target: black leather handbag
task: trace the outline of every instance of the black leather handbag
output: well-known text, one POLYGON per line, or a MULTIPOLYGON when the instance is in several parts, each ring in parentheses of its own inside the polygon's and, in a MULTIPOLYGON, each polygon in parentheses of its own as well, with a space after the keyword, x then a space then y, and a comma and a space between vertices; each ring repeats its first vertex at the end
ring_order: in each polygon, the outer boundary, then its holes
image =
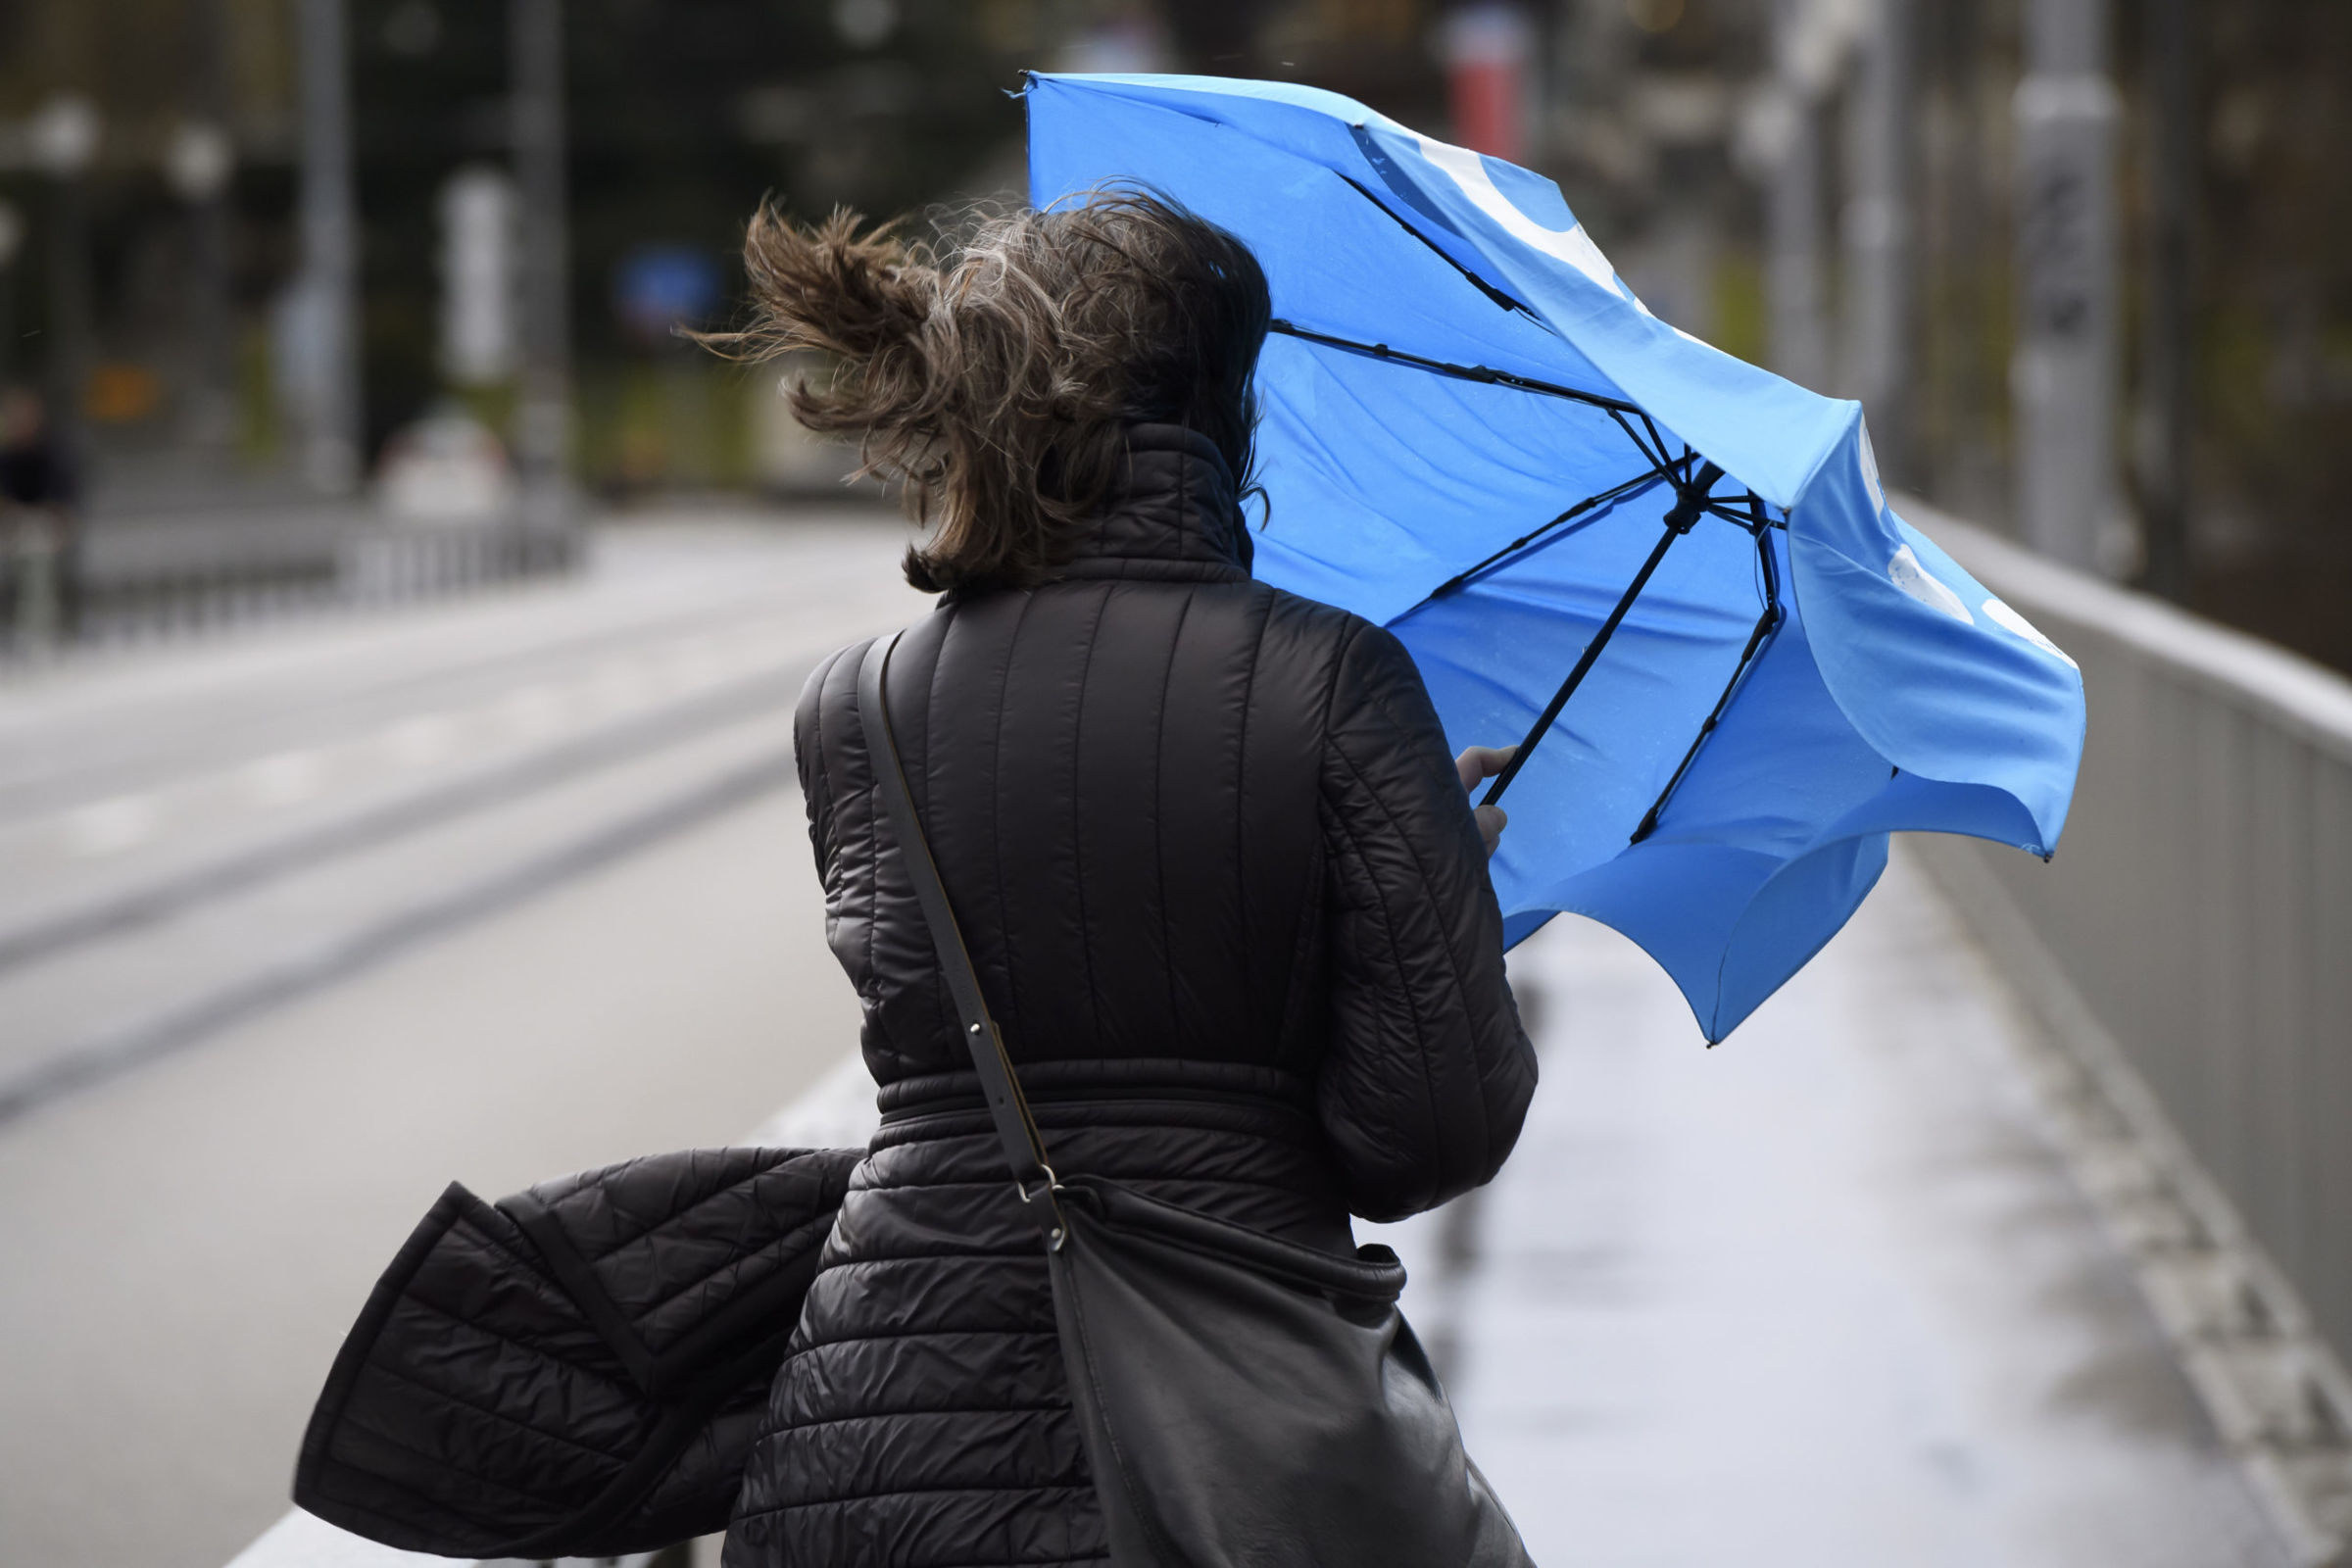
POLYGON ((910 797, 890 725, 885 678, 896 637, 871 645, 859 669, 858 705, 880 797, 922 909, 1016 1189, 1041 1230, 1071 1390, 1117 1568, 1532 1568, 1513 1524, 1463 1449, 1455 1418, 1432 1368, 1396 1304, 1406 1274, 1392 1250, 1374 1245, 1341 1257, 1151 1198, 1107 1179, 1055 1174, 986 1003, 910 797))

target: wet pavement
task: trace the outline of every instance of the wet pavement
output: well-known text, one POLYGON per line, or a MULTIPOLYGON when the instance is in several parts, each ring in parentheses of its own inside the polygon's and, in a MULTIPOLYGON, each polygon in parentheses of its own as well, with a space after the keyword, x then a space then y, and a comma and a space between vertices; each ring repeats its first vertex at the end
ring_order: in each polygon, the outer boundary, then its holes
POLYGON ((1470 1448, 1518 1518, 1536 1561, 1639 1568, 1894 1565, 1912 1568, 2264 1568, 2286 1561, 2238 1468, 2222 1450, 2116 1249, 2070 1179, 2024 1070, 2030 1028, 1915 862, 1901 855, 1848 929, 1727 1042, 1709 1052, 1671 983, 1631 943, 1584 920, 1560 919, 1513 956, 1516 983, 1541 998, 1544 1081, 1517 1155, 1465 1218, 1417 1222, 1402 1249, 1439 1282, 1426 1314, 1450 1355, 1450 1382, 1470 1448))

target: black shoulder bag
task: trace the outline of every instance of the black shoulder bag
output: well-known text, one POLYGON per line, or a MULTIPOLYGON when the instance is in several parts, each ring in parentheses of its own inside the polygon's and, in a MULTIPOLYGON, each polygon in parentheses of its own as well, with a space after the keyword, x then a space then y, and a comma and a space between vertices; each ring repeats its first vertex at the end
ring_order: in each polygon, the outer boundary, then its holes
POLYGON ((885 676, 895 637, 870 646, 859 671, 858 704, 880 796, 927 924, 1018 1194, 1038 1223, 1051 1273, 1060 1343, 1115 1562, 1122 1568, 1532 1568, 1513 1524, 1465 1453, 1448 1400, 1396 1304, 1406 1274, 1391 1250, 1373 1245, 1342 1257, 1148 1197, 1117 1183, 1082 1174, 1055 1175, 986 1003, 907 789, 889 720, 885 676))

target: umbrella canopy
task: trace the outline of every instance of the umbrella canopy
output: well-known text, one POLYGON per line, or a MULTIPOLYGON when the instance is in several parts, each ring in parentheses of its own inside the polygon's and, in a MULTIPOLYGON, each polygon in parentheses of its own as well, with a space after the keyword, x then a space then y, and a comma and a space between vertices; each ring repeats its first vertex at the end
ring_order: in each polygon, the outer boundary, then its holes
POLYGON ((2074 662, 1886 507, 1858 404, 1820 397, 1720 352, 1653 317, 1620 280, 1548 179, 1411 131, 1345 97, 1298 85, 1187 76, 1033 74, 1027 90, 1032 198, 1041 207, 1109 184, 1146 184, 1244 238, 1266 269, 1277 321, 1261 361, 1258 451, 1269 510, 1256 541, 1259 577, 1388 625, 1414 655, 1454 747, 1529 740, 1508 782, 1511 821, 1493 875, 1512 943, 1563 910, 1601 920, 1638 942, 1672 974, 1710 1041, 1721 1039, 1838 932, 1883 871, 1890 829, 1976 834, 2048 856, 2062 829, 2081 755, 2085 701, 2074 662))

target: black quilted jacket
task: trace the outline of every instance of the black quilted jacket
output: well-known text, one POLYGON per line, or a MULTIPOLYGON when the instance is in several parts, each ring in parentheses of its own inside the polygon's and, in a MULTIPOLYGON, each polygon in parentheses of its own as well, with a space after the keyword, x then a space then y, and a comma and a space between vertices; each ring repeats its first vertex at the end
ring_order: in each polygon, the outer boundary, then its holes
MULTIPOLYGON (((1174 427, 1140 426, 1127 482, 1072 564, 1034 591, 950 596, 903 640, 890 670, 893 721, 925 830, 1058 1170, 1098 1172, 1267 1230, 1346 1250, 1348 1213, 1387 1219, 1426 1208, 1491 1178, 1513 1145, 1535 1083, 1535 1063, 1504 978, 1498 913, 1466 799, 1419 675, 1396 638, 1354 616, 1255 583, 1231 475, 1209 442, 1174 427)), ((862 646, 838 653, 810 677, 798 713, 799 761, 833 950, 864 1002, 863 1054, 879 1085, 884 1124, 852 1186, 754 1450, 724 1559, 729 1568, 988 1568, 1106 1562, 1102 1527, 1059 1362, 1047 1272, 979 1102, 920 912, 881 819, 854 694, 862 646)))

